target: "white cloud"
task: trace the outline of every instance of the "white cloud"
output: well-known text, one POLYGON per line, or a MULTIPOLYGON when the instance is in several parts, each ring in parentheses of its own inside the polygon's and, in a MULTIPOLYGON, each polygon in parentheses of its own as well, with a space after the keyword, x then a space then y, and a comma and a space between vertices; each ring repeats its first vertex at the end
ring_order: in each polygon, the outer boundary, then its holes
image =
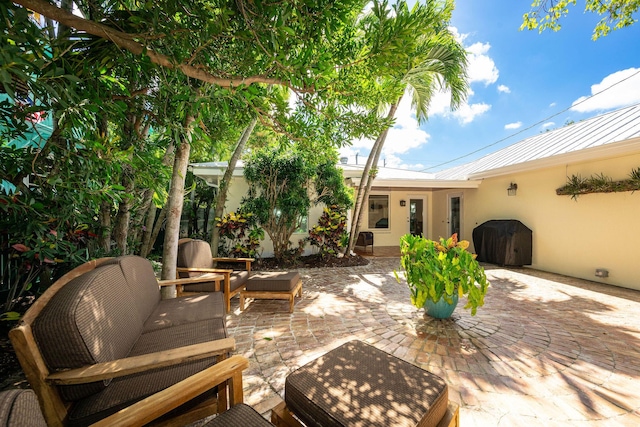
POLYGON ((511 91, 509 87, 505 85, 499 85, 497 88, 498 92, 505 93, 511 93, 511 91))
POLYGON ((483 114, 491 109, 491 105, 484 103, 469 103, 468 101, 474 94, 473 90, 469 90, 467 101, 460 106, 456 111, 451 111, 450 106, 450 92, 440 92, 435 95, 430 105, 429 112, 430 115, 439 115, 447 117, 455 117, 462 125, 470 123, 477 117, 483 114))
POLYGON ((383 149, 383 155, 386 156, 392 154, 402 154, 419 147, 427 143, 430 136, 427 132, 419 128, 418 122, 411 108, 411 97, 409 93, 406 93, 398 107, 395 117, 396 119, 394 127, 390 129, 383 149))
POLYGON ((556 102, 552 102, 549 106, 551 108, 555 107, 557 105, 556 102))
POLYGON ((459 120, 462 125, 470 123, 478 116, 483 114, 491 109, 491 105, 484 103, 480 103, 470 104, 466 103, 451 114, 459 120))
POLYGON ((478 42, 473 44, 466 49, 468 53, 468 69, 469 83, 479 82, 483 83, 487 86, 496 82, 499 76, 499 72, 492 58, 490 58, 487 54, 491 46, 489 43, 482 43, 478 42))
POLYGON ((412 170, 421 170, 427 167, 420 163, 412 164, 408 164, 404 162, 401 158, 395 155, 391 154, 383 154, 382 157, 383 159, 379 162, 381 167, 383 164, 387 166, 386 167, 399 169, 412 170))
POLYGON ((542 128, 548 128, 554 126, 555 126, 555 122, 547 122, 541 125, 542 128))
POLYGON ((512 129, 518 129, 522 126, 522 122, 520 121, 516 122, 515 122, 507 124, 503 128, 507 130, 512 129))
POLYGON ((570 110, 583 113, 613 109, 622 107, 640 102, 640 68, 630 68, 624 70, 618 71, 604 77, 602 81, 591 86, 591 97, 587 96, 583 96, 574 101, 570 110))
MULTIPOLYGON (((430 116, 437 115, 456 118, 463 125, 470 123, 478 117, 491 109, 491 105, 483 102, 472 103, 470 100, 474 94, 473 90, 469 89, 467 95, 467 99, 457 110, 452 112, 450 108, 450 91, 441 91, 435 94, 430 103, 429 112, 430 116)), ((499 72, 492 58, 487 55, 491 47, 489 43, 481 43, 477 42, 466 48, 468 55, 468 65, 467 69, 469 80, 469 84, 478 83, 483 83, 487 86, 496 82, 499 76, 499 72)), ((464 44, 469 34, 460 34, 457 28, 451 26, 449 29, 460 43, 464 44)), ((508 91, 508 87, 501 85, 498 89, 504 88, 508 91)))
MULTIPOLYGON (((404 154, 413 149, 417 149, 428 142, 430 135, 419 127, 418 122, 415 115, 411 109, 411 97, 409 93, 406 93, 397 110, 395 117, 395 126, 389 130, 380 158, 379 165, 383 165, 383 159, 386 160, 387 167, 393 167, 407 169, 412 169, 421 165, 405 165, 398 155, 404 154)), ((359 156, 358 164, 363 165, 373 145, 374 140, 368 139, 353 140, 351 147, 342 148, 339 155, 349 157, 349 163, 355 163, 355 156, 356 152, 363 152, 366 154, 359 156)))

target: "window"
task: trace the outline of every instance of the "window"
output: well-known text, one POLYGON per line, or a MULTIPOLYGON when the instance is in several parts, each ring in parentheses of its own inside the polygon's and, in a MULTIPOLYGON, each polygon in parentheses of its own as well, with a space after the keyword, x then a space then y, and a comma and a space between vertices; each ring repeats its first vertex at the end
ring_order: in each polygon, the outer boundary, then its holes
POLYGON ((368 212, 368 228, 389 229, 389 195, 369 195, 368 212))

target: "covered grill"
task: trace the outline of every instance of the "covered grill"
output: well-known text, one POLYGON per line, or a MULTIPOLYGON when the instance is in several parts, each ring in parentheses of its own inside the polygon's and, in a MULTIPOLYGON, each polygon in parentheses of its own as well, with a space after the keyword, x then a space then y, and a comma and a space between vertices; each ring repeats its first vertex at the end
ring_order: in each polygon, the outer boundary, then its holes
POLYGON ((472 235, 474 244, 475 250, 478 255, 477 260, 502 266, 516 266, 531 265, 532 261, 532 231, 518 220, 490 220, 474 228, 472 235))

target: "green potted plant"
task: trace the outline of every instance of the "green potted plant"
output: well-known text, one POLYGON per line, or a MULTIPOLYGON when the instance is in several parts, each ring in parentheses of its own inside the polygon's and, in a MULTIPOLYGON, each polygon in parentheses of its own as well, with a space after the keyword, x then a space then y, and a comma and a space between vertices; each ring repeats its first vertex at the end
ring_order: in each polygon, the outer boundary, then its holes
MULTIPOLYGON (((467 302, 464 308, 471 309, 471 314, 475 315, 478 307, 484 306, 484 298, 489 286, 484 270, 476 260, 476 256, 467 251, 469 241, 457 241, 457 233, 447 239, 441 238, 439 242, 408 234, 401 237, 401 263, 407 283, 411 292, 411 302, 417 308, 424 307, 426 312, 433 317, 442 318, 450 317, 458 301, 458 297, 467 296, 467 302)), ((400 280, 396 272, 396 279, 400 280)))

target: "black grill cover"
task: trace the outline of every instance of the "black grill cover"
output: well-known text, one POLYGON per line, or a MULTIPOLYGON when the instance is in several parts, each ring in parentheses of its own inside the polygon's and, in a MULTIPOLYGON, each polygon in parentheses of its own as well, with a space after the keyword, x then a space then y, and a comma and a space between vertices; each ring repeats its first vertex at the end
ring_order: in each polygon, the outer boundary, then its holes
POLYGON ((532 261, 532 231, 518 220, 490 220, 478 226, 474 229, 472 234, 475 250, 478 255, 477 260, 483 262, 505 266, 516 266, 531 265, 532 261))

